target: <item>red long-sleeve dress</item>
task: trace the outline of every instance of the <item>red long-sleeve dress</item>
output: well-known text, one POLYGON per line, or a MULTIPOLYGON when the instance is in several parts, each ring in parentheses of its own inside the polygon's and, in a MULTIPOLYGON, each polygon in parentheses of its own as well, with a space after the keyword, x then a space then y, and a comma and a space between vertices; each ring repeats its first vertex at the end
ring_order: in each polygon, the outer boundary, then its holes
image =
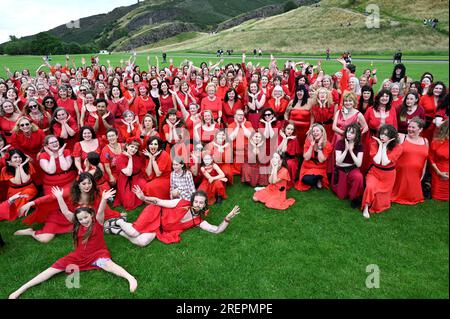
MULTIPOLYGON (((162 199, 170 199, 170 175, 172 167, 172 164, 170 156, 166 151, 162 151, 155 160, 161 173, 161 174, 158 178, 153 170, 151 176, 148 176, 149 181, 144 185, 143 191, 145 195, 162 199)), ((147 168, 149 161, 148 158, 145 162, 144 170, 147 168)))
MULTIPOLYGON (((430 164, 435 164, 441 172, 449 172, 449 140, 445 139, 444 141, 436 140, 432 141, 430 146, 429 157, 430 164)), ((449 201, 449 180, 444 180, 436 174, 436 172, 431 168, 432 177, 431 182, 431 197, 436 200, 445 201, 449 201)))

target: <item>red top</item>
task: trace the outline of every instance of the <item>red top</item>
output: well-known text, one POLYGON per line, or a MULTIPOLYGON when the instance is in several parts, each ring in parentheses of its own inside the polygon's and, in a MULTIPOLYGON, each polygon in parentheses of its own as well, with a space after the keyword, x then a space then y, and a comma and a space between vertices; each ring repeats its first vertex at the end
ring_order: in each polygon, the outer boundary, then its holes
POLYGON ((229 102, 223 102, 222 105, 222 109, 223 115, 225 118, 225 122, 227 122, 229 124, 234 122, 234 116, 237 110, 244 110, 244 108, 240 99, 237 99, 234 103, 232 107, 231 107, 229 102))
MULTIPOLYGON (((83 161, 87 158, 88 154, 88 153, 84 151, 81 145, 81 142, 77 142, 74 146, 74 148, 72 154, 73 158, 80 157, 82 162, 82 167, 83 165, 83 161)), ((101 152, 100 143, 98 143, 98 147, 97 148, 94 152, 98 153, 100 155, 101 152)))
MULTIPOLYGON (((381 120, 380 118, 375 116, 374 110, 373 107, 369 107, 366 111, 364 115, 370 131, 372 135, 376 133, 381 126, 381 120)), ((395 111, 392 107, 389 111, 389 115, 388 116, 385 120, 385 124, 389 124, 393 126, 397 129, 398 127, 397 120, 397 116, 395 111)))
POLYGON ((214 119, 217 119, 218 117, 219 112, 222 111, 222 102, 220 98, 216 96, 215 97, 214 101, 212 101, 207 97, 203 98, 201 102, 201 112, 205 112, 203 111, 208 110, 212 111, 214 119))
POLYGON ((420 98, 419 103, 419 105, 423 107, 425 111, 425 116, 428 117, 434 117, 436 112, 437 107, 435 103, 434 96, 434 95, 428 96, 430 95, 424 95, 420 98))
POLYGON ((130 110, 134 112, 135 114, 139 116, 139 121, 140 123, 143 119, 146 113, 151 113, 154 117, 156 114, 156 106, 152 99, 148 96, 146 97, 139 96, 135 98, 134 103, 130 106, 130 110))
MULTIPOLYGON (((77 119, 76 114, 75 107, 76 101, 69 98, 67 98, 64 100, 63 100, 59 98, 57 101, 57 105, 60 107, 62 107, 69 113, 72 118, 77 119)), ((77 106, 78 108, 78 105, 77 106)))
POLYGON ((167 113, 169 109, 177 108, 175 104, 174 106, 172 94, 165 97, 162 95, 160 95, 160 109, 163 113, 163 116, 167 113))
MULTIPOLYGON (((170 176, 172 168, 172 164, 170 156, 166 151, 162 151, 159 155, 156 160, 156 162, 161 173, 162 174, 158 177, 156 176, 153 170, 152 169, 152 173, 149 177, 149 180, 157 179, 166 178, 170 179, 170 176)), ((145 167, 143 169, 145 170, 148 165, 149 160, 147 159, 145 163, 145 167)))
POLYGON ((36 130, 38 131, 33 132, 28 136, 27 136, 21 132, 13 132, 11 139, 11 145, 15 148, 21 151, 35 160, 39 151, 41 150, 44 142, 45 137, 45 133, 40 129, 36 130))
POLYGON ((122 113, 129 109, 128 103, 126 99, 124 98, 122 98, 122 99, 116 102, 112 100, 109 100, 107 109, 113 114, 116 119, 118 119, 122 117, 122 113))

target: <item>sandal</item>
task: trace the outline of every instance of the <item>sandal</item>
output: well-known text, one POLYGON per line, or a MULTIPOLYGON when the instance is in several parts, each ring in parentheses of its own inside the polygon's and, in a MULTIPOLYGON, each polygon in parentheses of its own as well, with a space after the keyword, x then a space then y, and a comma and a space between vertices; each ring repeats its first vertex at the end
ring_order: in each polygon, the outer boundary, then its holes
POLYGON ((104 229, 104 232, 107 234, 118 235, 122 232, 124 231, 119 227, 115 227, 111 226, 113 227, 108 227, 104 229))
POLYGON ((110 228, 112 227, 116 227, 115 220, 116 222, 117 218, 111 218, 113 219, 109 219, 104 222, 104 229, 110 228))

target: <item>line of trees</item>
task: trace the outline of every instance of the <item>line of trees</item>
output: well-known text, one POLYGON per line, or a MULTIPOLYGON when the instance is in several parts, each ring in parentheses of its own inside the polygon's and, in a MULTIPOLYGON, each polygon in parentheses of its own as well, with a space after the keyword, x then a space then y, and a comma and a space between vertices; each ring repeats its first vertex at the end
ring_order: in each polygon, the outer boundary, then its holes
POLYGON ((59 38, 47 32, 41 32, 33 37, 26 39, 19 39, 14 36, 10 36, 10 41, 0 45, 0 54, 17 55, 45 55, 50 54, 54 55, 65 54, 76 54, 97 52, 99 50, 97 46, 92 44, 87 44, 81 45, 75 42, 66 43, 61 41, 59 38))

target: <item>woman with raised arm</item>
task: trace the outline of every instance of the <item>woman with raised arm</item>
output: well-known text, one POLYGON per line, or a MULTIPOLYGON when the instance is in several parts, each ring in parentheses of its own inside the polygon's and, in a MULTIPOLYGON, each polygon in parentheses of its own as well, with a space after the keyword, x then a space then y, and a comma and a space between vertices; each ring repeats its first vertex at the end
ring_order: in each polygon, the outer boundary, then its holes
POLYGON ((295 199, 291 198, 286 198, 286 192, 288 188, 288 183, 291 181, 289 175, 286 162, 283 159, 278 153, 274 153, 270 163, 271 167, 271 171, 268 179, 269 181, 269 185, 261 190, 256 191, 253 196, 253 200, 257 202, 261 202, 265 204, 265 206, 272 209, 283 210, 287 209, 295 203, 295 199))
POLYGON ((420 136, 425 123, 421 118, 413 118, 408 125, 407 134, 399 133, 399 142, 402 146, 403 150, 402 154, 399 158, 396 167, 396 177, 390 200, 399 204, 414 205, 424 201, 421 182, 425 174, 427 159, 429 151, 429 145, 427 139, 420 136))
POLYGON ((88 207, 79 207, 72 213, 67 206, 63 198, 64 191, 57 187, 53 187, 52 192, 57 199, 62 213, 68 222, 73 225, 73 238, 75 246, 75 251, 62 258, 58 259, 52 266, 22 286, 10 295, 8 299, 16 299, 22 294, 30 288, 39 284, 64 271, 70 271, 69 269, 76 265, 80 271, 96 269, 101 269, 114 274, 127 280, 129 284, 129 288, 130 292, 134 292, 137 288, 137 283, 136 279, 120 266, 113 262, 103 237, 103 226, 105 209, 107 206, 107 201, 114 196, 116 190, 110 190, 103 193, 101 201, 96 214, 92 208, 88 207))
POLYGON ((140 200, 150 203, 141 213, 138 218, 133 224, 125 222, 123 219, 118 219, 110 225, 111 233, 118 234, 126 238, 132 243, 138 246, 143 247, 149 244, 156 238, 162 242, 167 244, 176 243, 181 241, 181 233, 186 230, 197 226, 206 231, 217 234, 222 233, 228 226, 232 218, 239 214, 240 210, 239 206, 235 206, 220 225, 216 226, 210 224, 202 218, 208 214, 208 201, 206 193, 199 190, 193 194, 190 201, 183 199, 164 200, 151 197, 146 197, 140 188, 137 185, 133 190, 140 200))
POLYGON ((402 145, 398 145, 398 133, 394 126, 388 124, 380 127, 377 136, 372 137, 373 141, 370 147, 370 157, 372 163, 366 176, 366 187, 364 192, 362 201, 363 215, 366 218, 370 218, 370 213, 379 213, 388 209, 391 207, 391 194, 394 186, 396 175, 395 167, 398 159, 401 155, 403 150, 402 145))

